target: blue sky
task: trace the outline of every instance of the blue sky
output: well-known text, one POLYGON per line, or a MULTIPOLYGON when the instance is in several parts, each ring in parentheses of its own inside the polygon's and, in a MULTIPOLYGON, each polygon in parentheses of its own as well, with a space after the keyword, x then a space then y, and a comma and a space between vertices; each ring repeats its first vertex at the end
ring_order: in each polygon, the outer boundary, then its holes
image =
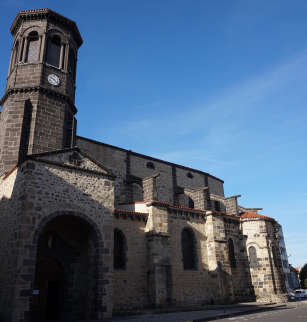
POLYGON ((287 250, 291 254, 290 261, 295 267, 307 263, 307 214, 306 159, 307 115, 306 111, 307 91, 307 1, 301 0, 252 0, 248 1, 162 0, 96 0, 88 1, 0 0, 1 22, 1 36, 0 85, 4 92, 12 40, 9 29, 18 11, 47 7, 76 21, 84 41, 78 56, 76 105, 79 111, 77 115, 79 135, 208 172, 224 180, 225 196, 240 194, 239 204, 245 207, 263 207, 261 214, 273 217, 283 226, 287 250))

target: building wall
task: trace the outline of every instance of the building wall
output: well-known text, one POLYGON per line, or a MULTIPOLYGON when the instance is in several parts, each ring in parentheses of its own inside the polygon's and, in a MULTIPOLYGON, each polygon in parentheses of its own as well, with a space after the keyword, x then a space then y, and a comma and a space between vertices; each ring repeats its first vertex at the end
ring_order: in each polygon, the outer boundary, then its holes
MULTIPOLYGON (((103 175, 64 168, 60 165, 53 165, 35 161, 27 161, 6 179, 1 181, 4 193, 1 200, 5 211, 0 212, 1 228, 1 246, 4 239, 4 245, 10 245, 6 250, 1 250, 1 261, 9 259, 4 270, 4 279, 0 288, 6 291, 1 294, 0 302, 3 308, 4 321, 19 321, 20 316, 26 320, 30 318, 29 303, 32 299, 37 240, 44 226, 52 219, 58 216, 75 216, 83 219, 94 233, 96 242, 97 258, 96 264, 100 267, 93 267, 97 272, 97 278, 101 279, 100 302, 100 317, 110 317, 113 309, 112 297, 113 293, 112 278, 113 257, 112 253, 113 245, 113 233, 114 221, 113 214, 114 202, 113 181, 103 175), (12 195, 8 202, 6 195, 12 195), (14 307, 14 317, 10 316, 14 307)), ((70 318, 79 311, 73 309, 65 318, 70 318)), ((61 160, 68 164, 68 153, 61 160)), ((78 290, 72 287, 68 292, 72 294, 78 290)))
POLYGON ((274 232, 274 227, 272 222, 267 220, 245 220, 242 225, 243 229, 243 234, 247 235, 246 246, 247 254, 249 254, 249 247, 254 246, 257 252, 258 268, 250 268, 251 279, 255 294, 258 302, 266 302, 270 301, 287 302, 287 298, 285 294, 286 291, 285 286, 285 280, 282 268, 280 256, 278 249, 278 243, 276 240, 274 232), (278 266, 275 267, 272 253, 272 246, 275 247, 278 266))
POLYGON ((203 305, 210 304, 211 300, 213 300, 212 292, 211 275, 208 266, 208 261, 206 229, 206 222, 203 218, 191 217, 190 218, 185 215, 178 215, 175 213, 170 213, 169 218, 170 250, 172 267, 173 289, 173 297, 175 306, 190 305, 203 305), (184 270, 182 256, 182 239, 181 235, 182 231, 186 227, 192 229, 195 235, 196 241, 197 269, 193 270, 184 270))
MULTIPOLYGON (((160 174, 156 179, 157 195, 159 201, 175 204, 178 202, 178 195, 174 195, 175 190, 174 187, 180 187, 195 190, 207 187, 209 182, 210 192, 217 195, 224 197, 223 185, 223 181, 216 178, 205 173, 187 168, 126 150, 112 146, 79 137, 77 137, 77 146, 103 164, 117 175, 115 183, 115 203, 118 204, 124 202, 141 201, 134 198, 140 198, 141 194, 139 188, 142 184, 141 179, 149 177, 155 174, 160 174), (135 184, 127 184, 130 175, 139 178, 139 187, 135 184), (155 169, 150 169, 145 165, 149 162, 153 162, 155 169), (186 174, 190 172, 194 178, 188 178, 186 174)), ((221 205, 222 210, 225 208, 221 205)))
POLYGON ((141 309, 148 306, 147 293, 147 275, 146 252, 146 243, 145 234, 146 222, 142 220, 132 220, 131 217, 126 219, 122 216, 114 219, 114 228, 119 228, 124 235, 126 242, 126 269, 114 269, 113 273, 114 293, 114 310, 123 309, 134 309, 136 308, 141 309))

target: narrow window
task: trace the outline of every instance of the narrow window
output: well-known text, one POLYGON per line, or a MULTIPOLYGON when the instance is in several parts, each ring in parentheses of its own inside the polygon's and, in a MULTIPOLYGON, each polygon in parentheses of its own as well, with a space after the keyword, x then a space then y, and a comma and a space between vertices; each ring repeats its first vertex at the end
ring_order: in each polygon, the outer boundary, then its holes
POLYGON ((60 56, 61 48, 61 40, 59 36, 55 35, 51 38, 50 44, 48 58, 48 63, 53 66, 58 67, 59 67, 60 56))
POLYGON ((256 248, 252 246, 249 248, 249 252, 250 266, 252 268, 258 268, 258 264, 256 248))
POLYGON ((118 230, 114 230, 114 269, 125 269, 125 249, 124 251, 125 246, 125 242, 123 234, 118 230))
POLYGON ((184 229, 182 232, 182 245, 183 265, 184 269, 196 269, 195 256, 195 250, 194 235, 192 231, 188 229, 184 229))
POLYGON ((234 248, 234 244, 232 239, 231 238, 228 240, 228 244, 229 258, 231 268, 236 268, 236 264, 234 248))
POLYGON ((272 246, 272 253, 274 266, 277 267, 278 266, 277 263, 277 257, 276 253, 275 246, 272 246))
POLYGON ((221 211, 220 202, 218 201, 214 201, 215 206, 215 210, 220 212, 221 211))
POLYGON ((194 209, 194 201, 189 197, 188 196, 189 204, 189 208, 194 209))
POLYGON ((27 51, 26 62, 33 62, 37 61, 38 53, 38 46, 39 42, 38 33, 36 32, 31 32, 28 37, 29 37, 29 39, 27 51))

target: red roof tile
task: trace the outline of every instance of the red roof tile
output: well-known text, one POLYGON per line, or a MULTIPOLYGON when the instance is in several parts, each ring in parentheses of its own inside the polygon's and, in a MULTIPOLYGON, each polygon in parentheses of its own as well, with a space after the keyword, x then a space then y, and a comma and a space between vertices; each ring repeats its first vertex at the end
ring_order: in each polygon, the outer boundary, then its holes
POLYGON ((244 218, 249 219, 256 218, 265 219, 274 220, 275 222, 275 219, 270 217, 266 216, 251 212, 244 212, 241 216, 241 218, 246 219, 244 218))

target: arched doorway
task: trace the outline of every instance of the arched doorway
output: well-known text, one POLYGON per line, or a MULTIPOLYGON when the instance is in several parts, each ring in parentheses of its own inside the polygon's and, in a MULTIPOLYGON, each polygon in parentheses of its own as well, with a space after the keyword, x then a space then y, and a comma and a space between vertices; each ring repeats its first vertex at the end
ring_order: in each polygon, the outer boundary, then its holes
POLYGON ((62 300, 63 278, 63 267, 55 258, 45 257, 37 261, 35 271, 35 277, 33 295, 33 307, 32 311, 33 321, 45 321, 56 320, 61 318, 62 300))
POLYGON ((33 290, 32 321, 68 320, 98 318, 102 316, 102 296, 103 286, 98 285, 98 281, 102 279, 102 255, 100 250, 102 245, 102 240, 95 223, 91 224, 83 218, 66 214, 52 218, 40 231, 37 242, 35 274, 35 278, 33 290))

